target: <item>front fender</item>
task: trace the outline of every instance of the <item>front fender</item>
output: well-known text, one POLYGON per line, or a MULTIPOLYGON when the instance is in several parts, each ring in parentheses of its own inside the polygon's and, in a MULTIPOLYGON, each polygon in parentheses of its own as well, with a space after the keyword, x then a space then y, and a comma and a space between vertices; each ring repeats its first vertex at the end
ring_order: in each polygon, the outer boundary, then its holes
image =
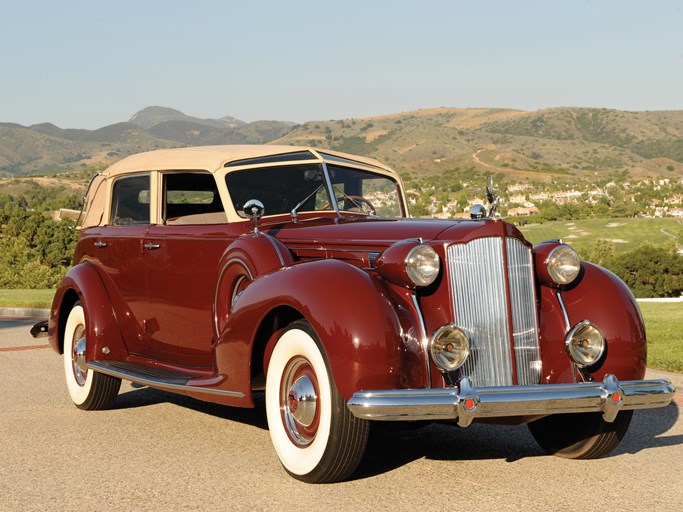
POLYGON ((121 334, 112 305, 97 268, 90 262, 85 261, 71 268, 63 278, 56 291, 52 304, 48 328, 49 343, 54 350, 61 354, 63 350, 63 338, 65 325, 70 312, 75 303, 80 301, 84 309, 87 329, 86 334, 88 341, 86 351, 87 360, 97 359, 96 355, 101 353, 103 347, 108 347, 112 358, 124 359, 127 355, 121 334))
POLYGON ((557 292, 566 310, 569 325, 573 326, 583 320, 589 320, 598 326, 605 336, 607 344, 606 353, 597 365, 588 369, 595 380, 603 380, 606 374, 613 374, 620 380, 635 380, 644 379, 647 353, 645 327, 635 298, 623 281, 608 270, 587 262, 582 262, 581 275, 575 284, 559 292, 543 286, 541 296, 541 320, 544 360, 544 372, 548 383, 573 381, 572 364, 564 348, 565 324, 560 303, 557 297, 557 292), (546 362, 546 355, 550 360, 546 362))
POLYGON ((219 372, 229 377, 244 393, 250 393, 250 374, 249 363, 257 330, 266 316, 276 308, 284 307, 293 309, 309 321, 320 338, 338 390, 345 399, 349 399, 356 391, 364 389, 393 389, 406 386, 405 375, 402 371, 402 351, 401 326, 386 289, 376 280, 360 269, 337 260, 320 260, 284 268, 254 280, 244 291, 234 306, 216 349, 216 359, 219 372))

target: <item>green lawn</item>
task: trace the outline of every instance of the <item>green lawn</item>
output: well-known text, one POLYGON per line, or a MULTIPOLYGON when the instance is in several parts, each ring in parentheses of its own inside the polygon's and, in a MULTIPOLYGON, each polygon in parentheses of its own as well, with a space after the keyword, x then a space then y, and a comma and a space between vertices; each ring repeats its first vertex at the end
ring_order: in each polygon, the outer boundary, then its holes
POLYGON ((50 309, 55 290, 49 289, 48 290, 42 289, 37 290, 33 289, 0 289, 0 307, 40 308, 50 309))
POLYGON ((667 371, 683 373, 683 302, 669 303, 644 303, 640 302, 639 306, 644 317, 648 342, 648 367, 667 371))
POLYGON ((558 238, 578 249, 588 246, 597 239, 606 239, 614 242, 616 252, 627 252, 635 249, 640 245, 647 242, 657 245, 662 245, 678 236, 683 227, 683 223, 680 219, 672 218, 618 218, 614 219, 590 219, 571 221, 555 221, 547 223, 525 226, 520 228, 529 241, 535 244, 545 240, 558 238))

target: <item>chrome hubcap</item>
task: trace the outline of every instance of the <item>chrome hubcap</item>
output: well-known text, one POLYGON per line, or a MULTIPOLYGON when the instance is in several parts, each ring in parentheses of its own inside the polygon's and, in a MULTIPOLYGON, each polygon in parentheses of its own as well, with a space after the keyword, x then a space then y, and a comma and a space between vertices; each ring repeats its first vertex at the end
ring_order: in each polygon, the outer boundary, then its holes
POLYGON ((314 440, 318 424, 318 401, 317 381, 313 369, 308 361, 301 357, 297 357, 288 363, 281 381, 281 411, 283 423, 290 439, 297 446, 306 446, 314 440))
POLYGON ((308 376, 304 375, 297 379, 289 391, 288 400, 288 406, 294 420, 299 424, 308 427, 312 424, 314 419, 317 405, 317 396, 312 382, 308 376))
POLYGON ((74 342, 72 348, 72 361, 73 373, 77 382, 81 387, 85 384, 88 371, 86 357, 86 339, 84 335, 84 328, 79 328, 74 334, 74 342))

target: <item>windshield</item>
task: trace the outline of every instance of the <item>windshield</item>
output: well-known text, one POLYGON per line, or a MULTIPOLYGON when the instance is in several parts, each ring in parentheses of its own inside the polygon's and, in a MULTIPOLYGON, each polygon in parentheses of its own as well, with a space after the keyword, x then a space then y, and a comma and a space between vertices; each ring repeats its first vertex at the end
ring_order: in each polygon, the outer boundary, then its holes
MULTIPOLYGON (((226 175, 226 183, 236 211, 242 216, 243 205, 251 199, 256 199, 264 203, 266 215, 271 215, 295 212, 335 210, 334 206, 330 200, 322 166, 317 164, 257 168, 233 172, 226 175)), ((397 217, 402 216, 400 196, 398 184, 386 176, 334 165, 327 165, 337 205, 340 212, 344 211, 374 215, 397 217)))

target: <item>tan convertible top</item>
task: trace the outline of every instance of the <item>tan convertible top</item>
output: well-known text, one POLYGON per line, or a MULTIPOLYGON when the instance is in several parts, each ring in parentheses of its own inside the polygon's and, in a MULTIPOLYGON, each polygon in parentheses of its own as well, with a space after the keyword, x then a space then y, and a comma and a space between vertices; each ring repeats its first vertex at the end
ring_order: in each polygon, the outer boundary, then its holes
MULTIPOLYGON (((108 182, 121 174, 150 171, 173 171, 178 170, 191 171, 200 170, 214 173, 223 169, 228 164, 241 161, 294 153, 310 152, 318 161, 341 159, 367 166, 372 166, 398 179, 398 174, 390 168, 373 159, 324 149, 301 146, 267 145, 217 145, 157 150, 131 155, 112 165, 93 179, 88 191, 81 228, 99 225, 102 221, 107 199, 108 182), (333 158, 325 158, 328 154, 333 158)), ((315 159, 304 159, 315 163, 315 159)), ((255 165, 253 161, 244 164, 255 165)), ((273 164, 279 164, 275 158, 273 164)), ((237 163, 234 168, 239 168, 237 163)))
POLYGON ((104 171, 103 175, 107 177, 133 171, 175 170, 203 170, 213 172, 222 168, 229 163, 241 160, 308 151, 317 156, 320 152, 380 168, 393 173, 391 169, 372 159, 330 150, 301 146, 265 145, 219 145, 215 146, 206 146, 156 150, 137 154, 129 156, 114 164, 104 171))

